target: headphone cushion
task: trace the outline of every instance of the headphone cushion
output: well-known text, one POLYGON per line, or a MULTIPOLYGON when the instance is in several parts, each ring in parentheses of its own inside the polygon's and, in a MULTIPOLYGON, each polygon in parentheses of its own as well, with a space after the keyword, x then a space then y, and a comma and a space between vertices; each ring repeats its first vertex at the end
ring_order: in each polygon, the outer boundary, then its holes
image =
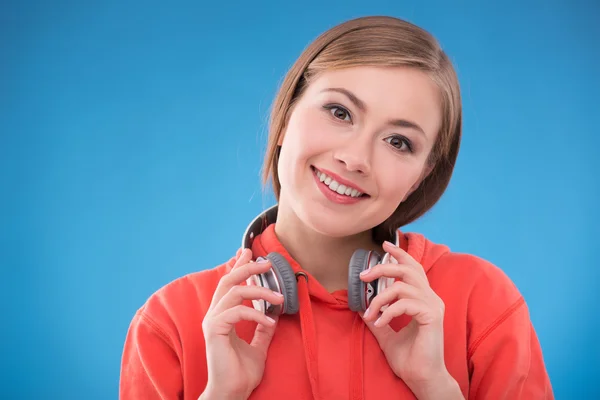
POLYGON ((366 301, 365 296, 365 283, 360 278, 360 273, 368 267, 367 263, 368 263, 370 251, 363 249, 358 249, 353 254, 349 263, 348 286, 348 300, 349 308, 353 311, 365 311, 364 306, 366 301))
POLYGON ((296 314, 299 310, 299 304, 296 278, 293 270, 285 258, 278 253, 272 252, 267 255, 266 257, 271 263, 278 280, 280 283, 282 291, 282 295, 284 296, 283 313, 286 314, 296 314))

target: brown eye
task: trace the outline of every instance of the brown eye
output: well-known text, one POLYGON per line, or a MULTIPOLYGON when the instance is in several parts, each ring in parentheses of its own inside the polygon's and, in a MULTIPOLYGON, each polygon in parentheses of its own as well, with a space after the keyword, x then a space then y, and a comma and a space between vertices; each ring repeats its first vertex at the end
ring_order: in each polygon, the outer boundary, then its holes
POLYGON ((402 136, 396 135, 384 139, 387 142, 398 150, 401 151, 407 151, 411 152, 413 151, 412 144, 409 140, 402 136))
POLYGON ((333 116, 338 119, 343 120, 350 120, 350 116, 348 111, 341 107, 337 106, 331 106, 329 109, 333 116))
POLYGON ((398 148, 402 148, 403 142, 400 138, 396 137, 392 137, 391 139, 390 137, 389 143, 393 146, 398 148))

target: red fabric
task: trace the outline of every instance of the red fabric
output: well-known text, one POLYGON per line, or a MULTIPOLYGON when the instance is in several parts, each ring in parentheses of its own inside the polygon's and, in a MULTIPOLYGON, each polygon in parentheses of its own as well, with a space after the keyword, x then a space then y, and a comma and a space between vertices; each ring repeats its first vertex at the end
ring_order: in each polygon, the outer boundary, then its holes
MULTIPOLYGON (((545 367, 539 342, 530 320, 526 303, 514 284, 499 268, 475 256, 451 252, 446 246, 435 244, 418 234, 402 234, 400 244, 425 268, 430 284, 446 305, 444 328, 446 367, 459 384, 465 399, 553 399, 552 389, 545 367)), ((347 291, 328 292, 308 273, 306 282, 303 276, 298 277, 300 312, 295 315, 281 317, 269 349, 263 379, 249 399, 415 399, 414 394, 391 370, 376 340, 356 313, 348 310, 347 291)), ((234 263, 232 259, 223 265, 180 278, 166 285, 150 297, 133 318, 126 338, 122 360, 120 395, 121 400, 182 399, 196 400, 204 390, 207 380, 205 349, 201 324, 219 280, 234 263)), ((275 235, 274 225, 270 225, 253 243, 253 255, 258 257, 274 251, 284 255, 296 273, 303 270, 285 250, 275 235)), ((242 322, 235 328, 239 336, 247 340, 252 339, 256 323, 242 322)), ((390 323, 395 330, 407 324, 407 318, 397 318, 390 323)))

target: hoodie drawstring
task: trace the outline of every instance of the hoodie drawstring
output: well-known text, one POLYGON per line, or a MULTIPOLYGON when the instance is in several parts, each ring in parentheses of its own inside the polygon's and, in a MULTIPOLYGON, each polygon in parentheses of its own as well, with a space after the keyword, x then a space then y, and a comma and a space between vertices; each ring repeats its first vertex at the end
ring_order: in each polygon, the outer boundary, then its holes
POLYGON ((365 331, 365 325, 359 314, 356 314, 352 327, 351 341, 350 374, 350 400, 363 400, 363 368, 364 364, 363 355, 363 351, 365 331))
POLYGON ((314 400, 320 400, 319 392, 318 369, 318 359, 316 335, 315 327, 308 285, 308 278, 306 274, 302 272, 297 272, 296 277, 298 284, 299 308, 301 328, 303 340, 305 359, 314 400), (305 279, 299 279, 303 277, 305 279))

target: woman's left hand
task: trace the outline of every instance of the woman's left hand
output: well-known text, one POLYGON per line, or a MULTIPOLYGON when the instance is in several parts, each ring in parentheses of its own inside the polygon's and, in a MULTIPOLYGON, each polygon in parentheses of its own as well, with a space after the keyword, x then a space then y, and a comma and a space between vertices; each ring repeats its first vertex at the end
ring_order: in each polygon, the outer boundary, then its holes
POLYGON ((390 366, 396 375, 404 381, 418 398, 438 398, 437 393, 443 394, 441 398, 463 398, 458 385, 446 369, 444 358, 444 347, 443 326, 445 307, 444 302, 431 288, 423 267, 405 251, 386 241, 383 249, 392 256, 397 263, 379 264, 361 275, 361 280, 368 282, 384 277, 401 279, 375 297, 363 315, 363 319, 377 340, 390 366), (397 333, 389 325, 391 320, 404 314, 412 317, 411 322, 397 333), (389 305, 380 315, 381 307, 389 305), (455 393, 457 397, 447 396, 451 393, 455 393))

